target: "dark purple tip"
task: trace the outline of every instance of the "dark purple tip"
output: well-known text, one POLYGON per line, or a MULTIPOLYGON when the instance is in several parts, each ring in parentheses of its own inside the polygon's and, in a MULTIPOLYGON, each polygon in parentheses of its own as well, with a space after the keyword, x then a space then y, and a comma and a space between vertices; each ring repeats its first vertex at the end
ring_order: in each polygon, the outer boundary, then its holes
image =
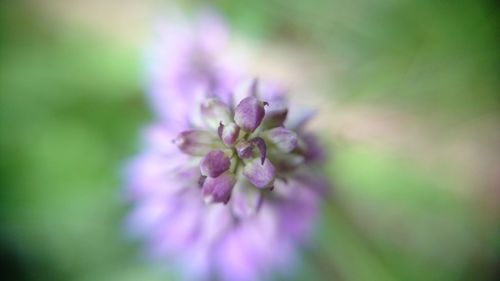
POLYGON ((259 151, 261 162, 263 165, 266 157, 267 150, 265 141, 261 138, 259 137, 257 137, 250 140, 251 143, 256 145, 259 151))
POLYGON ((218 135, 222 140, 222 135, 224 128, 224 124, 221 122, 223 121, 219 122, 219 125, 217 130, 218 134, 218 135))

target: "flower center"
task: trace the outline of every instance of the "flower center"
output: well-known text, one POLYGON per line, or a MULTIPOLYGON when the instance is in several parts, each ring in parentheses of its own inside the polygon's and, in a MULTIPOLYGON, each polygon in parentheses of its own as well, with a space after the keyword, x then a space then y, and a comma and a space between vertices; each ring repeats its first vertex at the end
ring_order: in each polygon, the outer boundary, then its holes
POLYGON ((257 96, 255 83, 249 95, 238 103, 233 109, 219 100, 212 98, 206 100, 199 106, 204 125, 199 128, 182 132, 174 141, 181 151, 195 157, 201 157, 200 164, 200 171, 201 175, 200 184, 202 192, 207 202, 218 202, 227 203, 230 199, 233 188, 238 181, 246 181, 248 188, 260 191, 272 190, 276 178, 286 178, 286 174, 303 162, 304 158, 298 136, 294 131, 284 128, 284 122, 288 111, 286 107, 273 108, 272 104, 262 101, 257 96), (266 112, 266 108, 271 109, 266 112))

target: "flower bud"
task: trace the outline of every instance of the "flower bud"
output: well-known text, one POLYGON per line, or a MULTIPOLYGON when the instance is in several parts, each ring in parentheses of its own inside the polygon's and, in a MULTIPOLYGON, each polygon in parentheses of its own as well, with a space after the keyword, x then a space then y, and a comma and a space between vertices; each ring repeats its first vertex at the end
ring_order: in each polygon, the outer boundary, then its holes
POLYGON ((234 144, 238 138, 240 132, 240 128, 234 123, 230 123, 227 125, 223 125, 222 130, 220 136, 223 142, 226 146, 230 146, 234 145, 234 144))
POLYGON ((235 183, 235 177, 229 173, 224 173, 215 178, 206 178, 202 187, 202 193, 205 198, 205 202, 209 203, 213 202, 222 203, 226 204, 230 198, 232 189, 235 183))
POLYGON ((201 156, 205 154, 217 145, 217 140, 215 136, 206 131, 198 130, 188 130, 180 133, 172 142, 182 151, 187 154, 195 156, 201 156))
POLYGON ((200 171, 203 176, 207 176, 213 178, 217 177, 229 169, 230 165, 230 160, 228 156, 224 152, 220 150, 209 151, 211 152, 204 156, 200 163, 200 171))
POLYGON ((248 181, 258 188, 264 188, 273 186, 275 175, 275 168, 271 162, 266 158, 263 164, 262 164, 260 159, 255 159, 246 165, 243 171, 243 175, 245 176, 248 181))
POLYGON ((290 130, 286 129, 282 127, 277 127, 263 132, 263 136, 276 146, 279 150, 286 153, 291 152, 297 145, 298 139, 296 133, 290 130))
POLYGON ((243 140, 236 145, 236 151, 239 158, 243 159, 247 159, 253 156, 253 144, 250 143, 250 142, 243 140))
POLYGON ((201 105, 201 113, 204 121, 208 127, 213 129, 217 129, 220 123, 227 124, 231 121, 231 112, 229 107, 221 101, 217 99, 213 98, 207 98, 201 105))
POLYGON ((235 111, 234 119, 237 125, 241 127, 244 131, 249 132, 253 132, 261 123, 265 115, 264 104, 255 97, 250 96, 245 98, 236 106, 235 111))

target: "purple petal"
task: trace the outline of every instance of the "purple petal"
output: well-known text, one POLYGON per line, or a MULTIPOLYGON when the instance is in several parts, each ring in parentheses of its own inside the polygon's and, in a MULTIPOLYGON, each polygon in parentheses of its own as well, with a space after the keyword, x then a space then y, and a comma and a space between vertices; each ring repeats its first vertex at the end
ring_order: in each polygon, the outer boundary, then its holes
POLYGON ((225 238, 221 241, 221 245, 217 250, 218 253, 216 261, 220 264, 217 264, 220 272, 220 279, 223 281, 231 281, 235 280, 242 281, 250 281, 259 280, 260 271, 258 265, 259 260, 254 257, 252 252, 253 250, 247 241, 245 241, 245 237, 241 229, 235 229, 227 234, 225 238))
POLYGON ((281 151, 286 153, 291 152, 297 145, 298 139, 296 133, 290 130, 286 129, 282 127, 278 127, 267 131, 263 133, 267 139, 277 147, 281 151))
POLYGON ((262 205, 263 201, 263 196, 261 190, 255 188, 246 180, 242 179, 237 181, 233 189, 232 194, 231 205, 233 213, 238 217, 243 219, 251 216, 257 213, 262 205))
POLYGON ((202 188, 202 192, 207 202, 227 203, 229 200, 233 186, 234 186, 235 182, 234 176, 228 173, 226 173, 221 175, 216 178, 208 178, 206 179, 202 188))
POLYGON ((265 113, 264 107, 263 103, 253 96, 249 96, 241 101, 235 108, 235 114, 234 119, 237 125, 241 127, 245 131, 249 132, 253 132, 261 123, 264 117, 265 113))
POLYGON ((240 103, 243 99, 249 96, 253 96, 256 97, 257 85, 257 79, 253 78, 249 79, 246 79, 242 82, 238 83, 236 89, 234 89, 233 94, 233 105, 235 106, 240 103))
POLYGON ((274 181, 275 175, 275 169, 272 163, 267 159, 266 159, 262 165, 260 159, 255 159, 246 165, 244 169, 243 174, 247 179, 251 183, 258 188, 262 188, 271 187, 274 181))
POLYGON ((194 102, 200 93, 202 97, 207 97, 207 89, 210 94, 219 98, 224 102, 230 102, 231 92, 240 79, 240 70, 232 57, 227 58, 228 48, 228 31, 223 21, 217 18, 214 13, 210 13, 197 20, 188 22, 183 18, 176 17, 176 14, 169 16, 167 20, 158 22, 156 38, 148 50, 146 58, 147 64, 150 104, 165 124, 169 125, 183 126, 189 125, 194 102))
POLYGON ((216 53, 223 49, 227 43, 229 36, 229 32, 228 28, 226 24, 217 12, 212 10, 205 10, 201 15, 198 24, 198 36, 200 43, 201 47, 205 50, 210 53, 216 53))
POLYGON ((211 151, 206 155, 203 158, 200 163, 200 170, 202 175, 207 176, 213 178, 217 177, 229 169, 230 165, 230 160, 228 156, 224 152, 220 150, 214 150, 216 151, 211 151))
POLYGON ((199 201, 199 198, 194 191, 184 198, 177 198, 176 203, 176 210, 167 217, 164 217, 163 224, 153 231, 150 242, 150 249, 152 255, 159 256, 169 255, 176 252, 182 252, 189 248, 198 237, 204 209, 203 203, 199 201))

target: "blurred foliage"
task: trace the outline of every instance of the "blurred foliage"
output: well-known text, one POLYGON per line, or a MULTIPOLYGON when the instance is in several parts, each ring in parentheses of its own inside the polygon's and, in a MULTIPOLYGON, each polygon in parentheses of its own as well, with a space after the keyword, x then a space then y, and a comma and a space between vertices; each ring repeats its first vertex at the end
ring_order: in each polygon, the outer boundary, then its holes
MULTIPOLYGON (((2 1, 0 7, 0 249, 2 262, 10 266, 11 280, 165 280, 169 278, 143 263, 136 247, 126 240, 122 231, 122 222, 126 207, 120 196, 120 169, 128 157, 136 152, 139 128, 151 119, 143 99, 138 51, 81 27, 57 25, 26 2, 2 1)), ((460 120, 483 114, 498 114, 499 98, 498 68, 499 64, 497 25, 493 3, 482 1, 340 1, 257 1, 214 1, 237 29, 267 40, 279 40, 317 52, 331 68, 332 84, 343 91, 333 93, 345 103, 392 103, 404 111, 412 111, 428 118, 451 118, 460 120)), ((329 280, 333 276, 342 280, 494 280, 499 251, 497 217, 473 198, 465 198, 453 192, 455 187, 469 184, 438 171, 429 172, 408 159, 361 145, 325 140, 334 146, 327 171, 335 185, 331 202, 324 205, 324 215, 315 238, 298 270, 296 280, 329 280)))
POLYGON ((336 97, 348 102, 355 101, 392 103, 407 110, 435 117, 465 118, 486 113, 497 114, 500 104, 500 95, 498 69, 500 61, 497 8, 494 2, 469 0, 443 1, 424 0, 418 1, 405 0, 401 1, 387 0, 378 1, 318 0, 309 1, 293 0, 258 0, 249 2, 235 1, 215 1, 229 17, 234 25, 256 36, 276 40, 284 40, 290 44, 306 45, 314 52, 318 51, 323 54, 325 63, 331 66, 331 81, 340 87, 341 91, 335 93, 336 97))
MULTIPOLYGON (((1 176, 0 207, 2 251, 16 253, 21 262, 19 271, 29 280, 63 280, 84 278, 97 272, 123 271, 123 261, 129 248, 121 241, 122 203, 118 192, 120 169, 126 156, 133 152, 138 128, 147 118, 138 79, 138 65, 136 50, 127 49, 83 30, 72 30, 62 26, 55 26, 27 6, 2 1, 0 9, 0 93, 0 134, 1 176)), ((111 276, 102 275, 99 280, 113 280, 111 276)))

